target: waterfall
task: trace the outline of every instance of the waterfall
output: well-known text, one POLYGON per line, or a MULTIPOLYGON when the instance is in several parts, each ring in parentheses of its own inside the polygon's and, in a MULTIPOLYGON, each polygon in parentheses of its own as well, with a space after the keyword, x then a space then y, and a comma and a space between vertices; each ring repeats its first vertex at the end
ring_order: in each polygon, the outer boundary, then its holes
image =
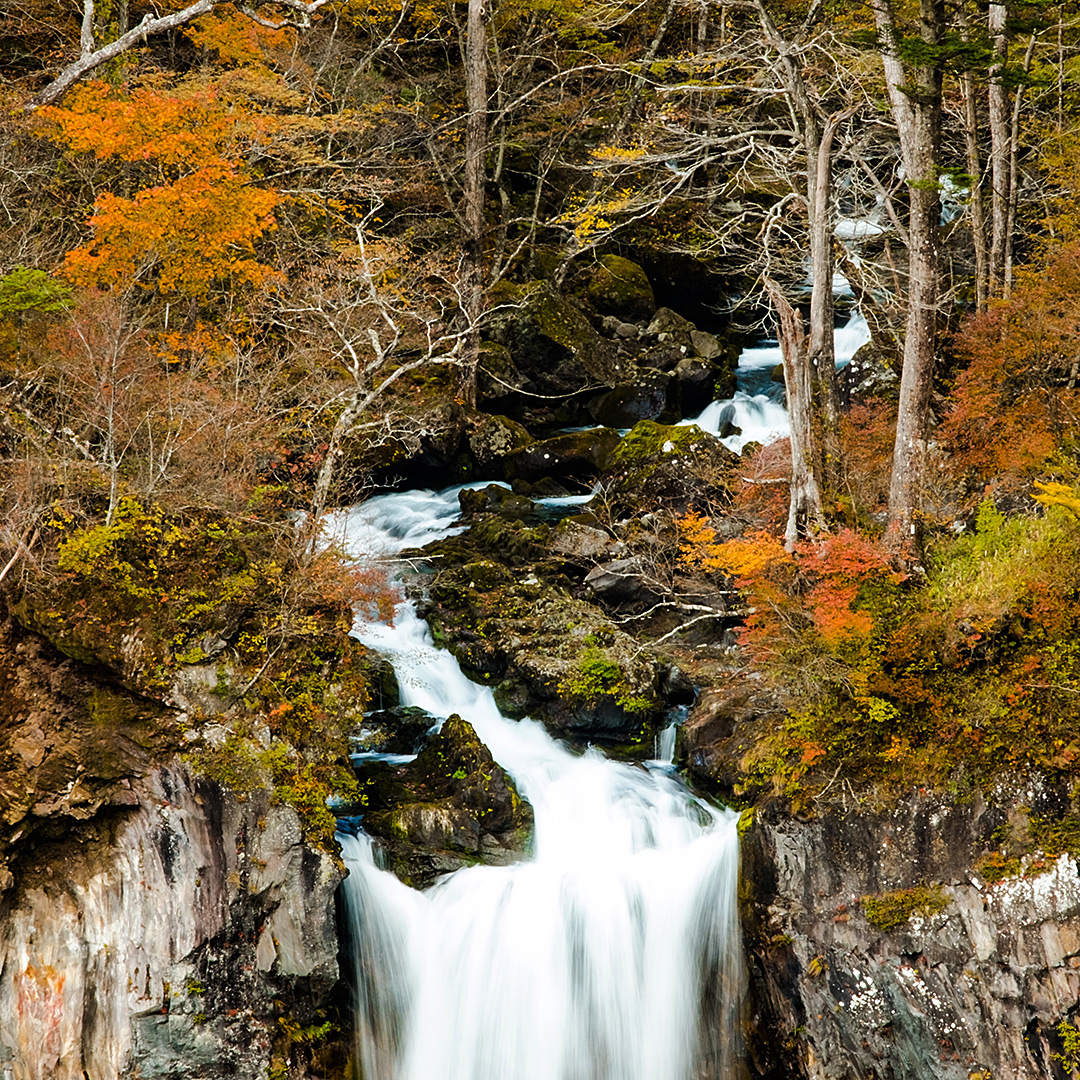
MULTIPOLYGON (((711 402, 698 417, 684 420, 682 424, 695 424, 705 431, 719 436, 729 423, 739 428, 741 433, 724 437, 721 441, 737 454, 750 442, 768 443, 788 436, 790 429, 783 384, 772 381, 772 371, 782 360, 779 344, 771 343, 744 349, 740 355, 736 372, 738 387, 734 398, 711 402)), ((856 309, 845 325, 835 329, 835 357, 838 368, 848 363, 856 351, 870 339, 869 327, 863 317, 856 309)))
MULTIPOLYGON (((738 848, 735 815, 695 799, 662 762, 641 766, 610 762, 595 750, 575 755, 532 720, 510 721, 500 714, 490 689, 468 681, 450 653, 437 648, 409 602, 399 605, 393 626, 359 621, 353 633, 392 660, 405 705, 418 705, 440 719, 456 711, 468 720, 535 810, 532 859, 513 867, 472 867, 449 875, 425 893, 414 892, 380 869, 367 838, 341 837, 349 876, 342 887, 349 918, 346 938, 356 969, 358 1058, 364 1080, 731 1080, 738 1064, 743 974, 736 903, 738 848)), ((354 551, 390 553, 452 532, 459 490, 380 496, 338 519, 342 537, 354 551)))

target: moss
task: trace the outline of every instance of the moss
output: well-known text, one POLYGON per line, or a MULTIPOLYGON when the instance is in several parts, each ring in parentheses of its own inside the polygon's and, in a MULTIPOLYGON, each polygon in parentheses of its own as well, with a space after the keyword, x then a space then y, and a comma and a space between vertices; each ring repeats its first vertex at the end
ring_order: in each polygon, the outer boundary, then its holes
POLYGON ((641 466, 665 455, 687 456, 693 453, 695 445, 704 437, 704 433, 695 425, 675 426, 663 425, 650 420, 645 420, 638 423, 620 442, 613 455, 613 466, 622 468, 641 466))
POLYGON ((639 265, 618 255, 602 255, 589 278, 586 289, 586 297, 599 314, 615 316, 630 322, 649 318, 655 310, 655 297, 647 275, 639 265))
POLYGON ((864 913, 869 923, 880 930, 888 932, 900 927, 916 915, 928 917, 937 914, 946 908, 951 901, 938 886, 929 887, 921 886, 914 888, 889 892, 876 896, 865 896, 861 898, 864 913))
POLYGON ((1020 857, 1006 855, 999 852, 995 852, 977 861, 974 868, 983 880, 990 884, 994 884, 1003 880, 1008 877, 1020 876, 1022 869, 1020 857))

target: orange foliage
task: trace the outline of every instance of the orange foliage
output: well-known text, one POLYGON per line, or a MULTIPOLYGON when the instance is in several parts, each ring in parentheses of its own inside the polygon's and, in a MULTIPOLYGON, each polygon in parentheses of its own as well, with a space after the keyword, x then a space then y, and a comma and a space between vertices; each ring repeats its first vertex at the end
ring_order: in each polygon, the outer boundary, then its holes
POLYGON ((273 275, 272 269, 255 259, 254 242, 274 226, 273 211, 278 194, 251 186, 231 165, 220 163, 205 167, 171 184, 145 189, 132 200, 105 193, 99 198, 96 212, 88 221, 97 230, 94 243, 70 252, 65 261, 65 274, 78 285, 88 286, 129 282, 148 262, 160 260, 157 285, 164 294, 204 295, 216 280, 260 285, 273 275))
POLYGON ((94 241, 67 254, 65 272, 74 283, 88 287, 126 284, 150 266, 158 267, 157 287, 164 293, 203 297, 216 281, 262 285, 273 272, 255 258, 255 243, 273 226, 278 193, 255 186, 238 162, 245 140, 262 125, 250 111, 218 96, 212 86, 185 86, 162 91, 150 86, 122 92, 97 81, 75 88, 65 106, 41 110, 53 129, 53 137, 75 151, 150 166, 160 181, 129 198, 109 193, 100 195, 89 223, 95 230, 94 241))
POLYGON ((1080 395, 1076 388, 1080 358, 1076 344, 1080 334, 1080 240, 1056 250, 1044 268, 1022 274, 1013 299, 970 319, 955 338, 957 353, 969 363, 956 379, 953 408, 941 426, 941 436, 947 441, 955 462, 963 469, 994 477, 1017 477, 1040 468, 1063 440, 1077 438, 1080 395))

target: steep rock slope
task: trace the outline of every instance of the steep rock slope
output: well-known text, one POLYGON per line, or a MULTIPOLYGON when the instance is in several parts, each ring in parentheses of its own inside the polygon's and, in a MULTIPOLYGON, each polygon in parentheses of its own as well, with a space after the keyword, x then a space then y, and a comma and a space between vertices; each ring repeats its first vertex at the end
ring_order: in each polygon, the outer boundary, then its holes
POLYGON ((1029 809, 1052 813, 1064 793, 1043 790, 1036 779, 988 800, 977 794, 962 801, 917 792, 889 810, 839 806, 808 822, 772 808, 761 811, 743 841, 744 910, 754 984, 757 1070, 768 1075, 885 1080, 981 1080, 1006 1076, 1019 1080, 1065 1076, 1061 1059, 1069 1058, 1057 1026, 1076 1015, 1080 981, 1080 877, 1075 859, 1068 854, 1018 861, 1013 869, 1027 868, 993 882, 988 863, 977 858, 1010 831, 1022 829, 1029 809))

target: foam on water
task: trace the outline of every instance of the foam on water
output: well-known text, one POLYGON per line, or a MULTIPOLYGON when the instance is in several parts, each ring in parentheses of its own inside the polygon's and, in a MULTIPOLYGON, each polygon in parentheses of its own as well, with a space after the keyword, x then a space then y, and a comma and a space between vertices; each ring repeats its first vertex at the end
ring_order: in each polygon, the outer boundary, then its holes
MULTIPOLYGON (((738 845, 734 813, 715 809, 692 796, 669 770, 613 763, 594 750, 575 755, 532 720, 510 721, 500 714, 490 689, 468 681, 449 652, 438 649, 410 603, 398 607, 393 625, 358 622, 355 636, 393 661, 403 700, 443 719, 455 711, 470 721, 535 810, 535 833, 531 860, 512 867, 474 867, 449 875, 425 894, 415 892, 378 868, 370 840, 341 837, 350 875, 344 884, 358 997, 357 1052, 365 1080, 730 1080, 736 1065, 743 976, 736 905, 738 845)), ((458 489, 374 498, 337 522, 348 544, 365 553, 375 541, 384 552, 453 532, 458 489)), ((673 746, 674 731, 662 735, 664 757, 673 746)))

